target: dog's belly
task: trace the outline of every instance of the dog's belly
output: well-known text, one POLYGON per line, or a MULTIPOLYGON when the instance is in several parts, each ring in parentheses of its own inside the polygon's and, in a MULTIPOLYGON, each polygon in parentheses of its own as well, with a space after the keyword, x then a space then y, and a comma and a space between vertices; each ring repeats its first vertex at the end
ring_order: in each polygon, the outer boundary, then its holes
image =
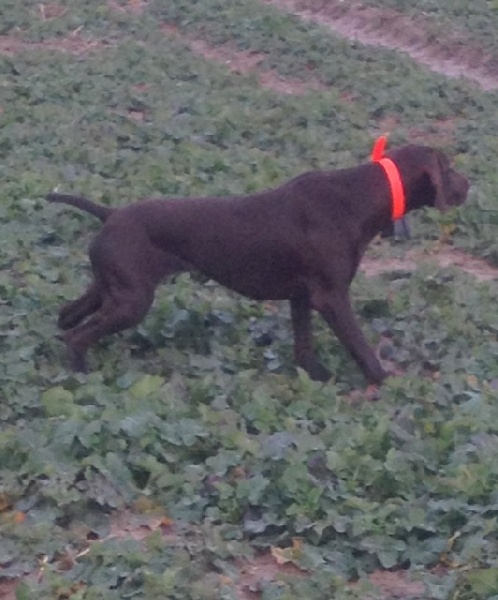
POLYGON ((291 298, 302 285, 302 276, 298 268, 280 260, 273 259, 269 256, 265 261, 257 260, 249 260, 242 262, 226 259, 223 265, 218 265, 214 268, 206 268, 200 269, 204 274, 224 286, 252 299, 259 300, 281 300, 291 298))
POLYGON ((276 286, 274 285, 262 285, 267 282, 254 280, 246 282, 242 285, 238 282, 233 285, 214 279, 225 287, 230 289, 251 299, 260 301, 265 300, 285 300, 294 296, 299 286, 294 285, 289 282, 288 284, 276 286))
POLYGON ((283 273, 278 274, 267 271, 263 272, 259 271, 255 271, 245 268, 243 278, 237 273, 226 273, 222 274, 214 273, 205 273, 218 283, 249 298, 257 300, 283 300, 292 297, 300 286, 296 277, 283 273))

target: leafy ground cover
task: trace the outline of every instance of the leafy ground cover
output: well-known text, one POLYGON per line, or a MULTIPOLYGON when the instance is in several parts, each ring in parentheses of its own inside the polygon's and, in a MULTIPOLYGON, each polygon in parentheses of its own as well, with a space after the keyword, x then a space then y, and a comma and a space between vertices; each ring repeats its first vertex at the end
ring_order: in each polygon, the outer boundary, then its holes
POLYGON ((360 598, 390 595, 375 590, 367 576, 375 570, 403 571, 414 582, 410 597, 475 599, 490 597, 498 591, 496 469, 498 376, 498 289, 495 283, 423 259, 415 270, 400 267, 354 282, 355 303, 372 340, 400 375, 388 381, 376 403, 362 402, 363 379, 323 325, 316 321, 318 350, 336 377, 326 385, 317 385, 293 370, 289 316, 282 306, 252 303, 211 284, 184 276, 162 290, 148 319, 135 331, 107 341, 90 357, 95 371, 86 378, 68 373, 54 324, 59 303, 78 294, 87 275, 86 244, 97 225, 87 217, 44 203, 41 197, 56 184, 116 205, 150 194, 230 194, 262 189, 308 168, 351 165, 367 158, 373 137, 390 128, 393 143, 413 139, 445 147, 474 182, 469 204, 444 217, 428 212, 413 219, 414 240, 406 245, 378 243, 369 255, 376 260, 401 259, 415 248, 429 255, 443 242, 497 263, 496 96, 464 81, 449 81, 384 48, 374 50, 337 38, 322 28, 252 0, 109 3, 70 1, 53 4, 4 2, 1 10, 0 169, 3 184, 0 193, 0 348, 0 581, 16 581, 19 599, 174 598, 360 598), (258 54, 256 67, 238 73, 191 50, 195 37, 214 48, 258 54), (307 95, 284 94, 258 86, 258 71, 310 86, 307 95), (247 575, 261 559, 274 566, 270 577, 247 575))

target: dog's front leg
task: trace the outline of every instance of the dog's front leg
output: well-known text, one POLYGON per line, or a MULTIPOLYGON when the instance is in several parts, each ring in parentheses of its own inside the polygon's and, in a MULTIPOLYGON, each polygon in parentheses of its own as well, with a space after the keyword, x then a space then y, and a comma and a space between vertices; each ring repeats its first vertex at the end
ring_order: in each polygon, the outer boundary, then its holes
POLYGON ((298 296, 294 297, 290 300, 291 313, 294 336, 294 352, 297 365, 303 368, 309 375, 311 379, 318 381, 327 381, 331 375, 329 371, 319 362, 314 353, 311 326, 311 306, 308 292, 306 291, 298 296))
POLYGON ((358 364, 366 377, 372 383, 380 384, 387 375, 360 328, 350 302, 348 292, 341 293, 320 289, 314 292, 311 297, 311 306, 320 313, 335 333, 340 341, 347 349, 358 364))

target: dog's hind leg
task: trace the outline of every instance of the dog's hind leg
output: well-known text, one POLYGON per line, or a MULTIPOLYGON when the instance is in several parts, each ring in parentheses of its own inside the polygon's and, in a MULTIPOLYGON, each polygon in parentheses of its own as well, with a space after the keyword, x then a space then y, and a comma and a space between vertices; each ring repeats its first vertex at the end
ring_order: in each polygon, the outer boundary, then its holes
POLYGON ((314 353, 311 325, 311 307, 308 291, 304 291, 301 295, 294 297, 290 300, 291 314, 294 336, 294 351, 296 363, 308 373, 311 379, 319 381, 327 381, 331 375, 329 371, 319 362, 314 353))
POLYGON ((75 300, 67 303, 62 306, 59 312, 58 323, 58 327, 63 330, 67 330, 75 327, 100 308, 102 300, 99 287, 94 281, 87 289, 82 296, 75 300))
POLYGON ((86 357, 88 348, 103 337, 133 327, 142 321, 152 304, 155 290, 147 291, 139 287, 131 289, 127 286, 126 290, 113 289, 111 293, 106 294, 99 309, 89 317, 86 321, 65 333, 64 339, 68 348, 71 366, 74 371, 87 372, 86 357))

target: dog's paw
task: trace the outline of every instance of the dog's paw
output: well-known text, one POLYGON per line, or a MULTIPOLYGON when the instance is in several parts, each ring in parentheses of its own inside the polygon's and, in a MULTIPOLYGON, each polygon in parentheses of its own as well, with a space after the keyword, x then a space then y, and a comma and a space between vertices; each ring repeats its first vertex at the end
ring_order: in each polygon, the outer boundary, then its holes
POLYGON ((315 381, 324 382, 328 381, 331 377, 331 372, 318 361, 314 360, 312 363, 302 367, 307 371, 310 378, 315 381))

